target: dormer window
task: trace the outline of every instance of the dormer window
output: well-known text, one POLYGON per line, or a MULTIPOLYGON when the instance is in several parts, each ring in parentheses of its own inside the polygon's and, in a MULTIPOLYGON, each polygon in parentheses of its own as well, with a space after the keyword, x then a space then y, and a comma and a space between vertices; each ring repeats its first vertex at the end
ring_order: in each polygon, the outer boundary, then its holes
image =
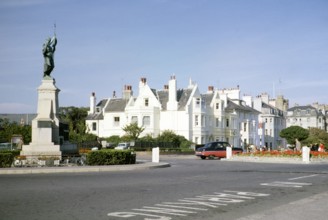
POLYGON ((96 112, 99 113, 101 112, 101 107, 96 107, 96 112))

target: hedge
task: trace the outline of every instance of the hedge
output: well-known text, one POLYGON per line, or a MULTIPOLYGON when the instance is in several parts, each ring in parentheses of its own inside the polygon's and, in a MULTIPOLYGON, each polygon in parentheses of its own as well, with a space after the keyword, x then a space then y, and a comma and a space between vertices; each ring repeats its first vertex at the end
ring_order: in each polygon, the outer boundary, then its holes
POLYGON ((14 158, 20 154, 20 150, 1 150, 0 153, 0 168, 11 167, 12 163, 13 165, 14 159, 14 158))
POLYGON ((129 150, 119 150, 103 149, 105 150, 93 151, 89 152, 87 155, 87 159, 86 163, 89 165, 110 165, 129 164, 135 164, 136 162, 136 155, 133 151, 129 150))
POLYGON ((0 168, 11 167, 11 166, 14 161, 14 155, 11 153, 0 153, 0 168))
POLYGON ((13 154, 14 158, 15 157, 20 155, 20 150, 0 150, 0 154, 5 153, 9 153, 13 154))

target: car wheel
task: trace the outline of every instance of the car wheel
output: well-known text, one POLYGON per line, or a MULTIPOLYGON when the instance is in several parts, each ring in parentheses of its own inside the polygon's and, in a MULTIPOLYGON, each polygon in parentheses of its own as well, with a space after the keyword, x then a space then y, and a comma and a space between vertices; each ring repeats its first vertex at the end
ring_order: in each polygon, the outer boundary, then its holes
POLYGON ((204 156, 199 157, 204 160, 205 159, 207 158, 204 156))

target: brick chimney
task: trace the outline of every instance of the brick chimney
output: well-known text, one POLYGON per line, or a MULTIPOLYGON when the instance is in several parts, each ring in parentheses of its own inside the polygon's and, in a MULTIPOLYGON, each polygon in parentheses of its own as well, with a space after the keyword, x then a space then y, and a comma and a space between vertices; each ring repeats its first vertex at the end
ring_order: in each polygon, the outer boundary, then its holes
POLYGON ((133 94, 132 90, 132 86, 130 85, 125 85, 124 88, 123 95, 123 99, 128 99, 126 100, 130 99, 130 96, 131 98, 133 94))
POLYGON ((212 86, 208 86, 208 92, 206 93, 210 93, 210 94, 214 92, 214 87, 212 86))

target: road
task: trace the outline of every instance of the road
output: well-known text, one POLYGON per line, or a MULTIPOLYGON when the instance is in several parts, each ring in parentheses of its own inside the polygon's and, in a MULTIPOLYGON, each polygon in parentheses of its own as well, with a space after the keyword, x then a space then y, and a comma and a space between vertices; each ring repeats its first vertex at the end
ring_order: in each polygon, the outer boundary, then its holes
MULTIPOLYGON (((328 164, 285 164, 236 162, 215 160, 202 160, 188 156, 162 156, 161 161, 169 162, 172 166, 168 168, 145 170, 91 173, 57 174, 5 175, 0 175, 0 219, 12 220, 21 219, 40 219, 44 220, 61 219, 131 219, 135 220, 144 219, 164 220, 175 219, 183 220, 192 219, 266 219, 277 212, 287 212, 290 206, 300 207, 305 204, 309 206, 318 197, 328 195, 328 164)), ((304 215, 309 214, 313 215, 318 219, 322 219, 319 213, 309 213, 307 208, 300 208, 304 215)), ((140 159, 149 160, 145 157, 140 159)), ((295 207, 295 212, 299 212, 295 207)), ((327 206, 323 204, 323 208, 327 206)))

